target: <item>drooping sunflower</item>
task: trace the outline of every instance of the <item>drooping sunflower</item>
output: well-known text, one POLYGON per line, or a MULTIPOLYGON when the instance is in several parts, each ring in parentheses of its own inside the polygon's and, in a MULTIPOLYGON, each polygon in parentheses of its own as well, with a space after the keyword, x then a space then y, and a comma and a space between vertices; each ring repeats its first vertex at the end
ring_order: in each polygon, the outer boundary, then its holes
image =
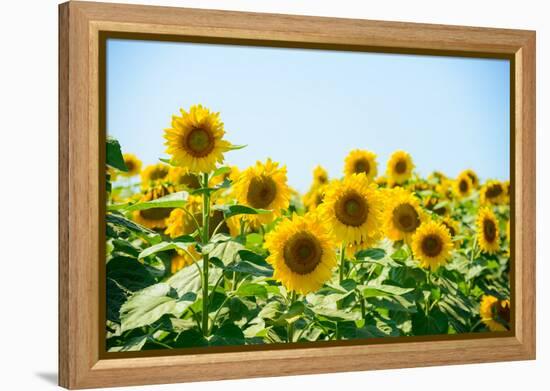
POLYGON ((307 193, 306 192, 302 198, 302 202, 309 212, 310 211, 314 210, 321 205, 324 199, 325 193, 327 188, 327 184, 323 185, 312 186, 307 193))
POLYGON ((499 231, 498 222, 494 213, 489 207, 483 207, 479 210, 476 222, 477 232, 477 241, 482 251, 491 254, 497 252, 499 249, 499 231))
POLYGON ((477 189, 479 186, 479 178, 474 170, 470 169, 467 169, 462 172, 462 174, 468 175, 472 183, 474 189, 477 189))
POLYGON ((194 232, 197 228, 197 221, 199 224, 202 222, 200 212, 202 200, 200 196, 194 196, 189 196, 185 205, 185 210, 181 208, 177 208, 171 211, 170 215, 166 218, 166 228, 164 233, 172 238, 175 238, 184 235, 188 235, 194 232))
POLYGON ((219 113, 212 112, 201 105, 193 105, 188 112, 180 108, 181 116, 172 116, 171 128, 165 129, 164 137, 166 140, 165 144, 167 147, 166 152, 172 156, 172 160, 174 164, 188 169, 192 172, 209 172, 215 169, 217 163, 222 163, 224 159, 223 153, 231 149, 231 144, 222 138, 225 134, 224 125, 220 120, 219 113))
POLYGON ((401 185, 406 181, 411 178, 414 167, 413 163, 412 158, 408 153, 404 151, 398 150, 393 153, 390 158, 387 164, 386 175, 390 180, 394 184, 401 185))
POLYGON ((443 225, 432 220, 424 223, 420 226, 412 237, 412 250, 416 259, 419 261, 422 267, 435 270, 446 263, 450 257, 453 246, 449 232, 443 225))
POLYGON ((141 170, 142 164, 142 162, 138 159, 136 155, 129 153, 124 153, 123 156, 124 162, 126 166, 128 171, 126 172, 120 172, 121 175, 127 177, 132 177, 139 174, 141 170))
POLYGON ((505 189, 503 185, 500 181, 494 180, 488 180, 482 187, 480 191, 480 203, 484 205, 494 205, 503 204, 506 200, 506 196, 505 189))
POLYGON ((170 168, 168 165, 160 163, 152 165, 146 167, 141 173, 141 185, 142 189, 147 189, 163 183, 167 180, 169 174, 170 168))
POLYGON ((196 260, 200 259, 200 255, 196 250, 194 245, 187 247, 187 252, 182 250, 176 250, 171 258, 171 273, 173 274, 187 266, 193 264, 196 260))
POLYGON ((234 186, 235 195, 239 203, 258 209, 263 209, 270 210, 272 212, 246 216, 252 222, 269 223, 277 217, 281 215, 281 211, 289 206, 291 192, 287 184, 287 173, 286 166, 280 167, 278 163, 268 159, 265 164, 259 161, 254 165, 243 171, 239 176, 234 186))
POLYGON ((488 327, 490 331, 509 331, 510 315, 510 300, 502 300, 490 295, 483 295, 480 304, 480 316, 483 323, 488 327))
POLYGON ((406 239, 408 241, 417 229, 425 219, 425 214, 420 206, 419 199, 410 192, 402 188, 398 187, 387 192, 386 203, 384 207, 384 229, 387 237, 394 241, 406 239))
POLYGON ((378 240, 382 235, 382 219, 383 199, 376 185, 370 183, 364 174, 353 174, 340 181, 335 181, 328 186, 324 200, 319 209, 322 216, 330 225, 334 231, 337 240, 347 244, 373 240, 378 240))
POLYGON ((377 176, 378 172, 378 165, 376 159, 376 154, 367 150, 355 149, 350 152, 345 159, 344 175, 349 176, 355 174, 365 174, 369 180, 373 180, 377 176))
POLYGON ((329 180, 328 173, 325 168, 320 165, 318 165, 314 168, 313 173, 313 186, 321 186, 327 184, 329 180))
POLYGON ((169 168, 169 173, 166 179, 178 188, 178 189, 193 190, 199 189, 201 187, 198 175, 189 171, 188 169, 181 167, 175 167, 173 166, 169 168))
POLYGON ((326 223, 320 219, 316 213, 309 213, 303 216, 293 215, 292 219, 284 219, 271 231, 266 236, 264 245, 269 251, 268 262, 273 266, 275 279, 280 282, 289 290, 304 294, 316 291, 327 281, 331 278, 332 272, 337 263, 335 250, 336 244, 326 223))
MULTIPOLYGON (((151 229, 164 229, 166 226, 166 220, 170 215, 173 209, 174 208, 150 208, 152 209, 138 210, 133 212, 132 217, 135 222, 151 229)), ((140 202, 145 202, 155 200, 168 195, 173 192, 173 188, 165 185, 158 185, 146 191, 144 195, 141 197, 140 202)))
POLYGON ((461 172, 454 182, 453 188, 455 195, 459 198, 463 198, 468 197, 471 193, 473 188, 473 184, 470 176, 465 172, 461 172))

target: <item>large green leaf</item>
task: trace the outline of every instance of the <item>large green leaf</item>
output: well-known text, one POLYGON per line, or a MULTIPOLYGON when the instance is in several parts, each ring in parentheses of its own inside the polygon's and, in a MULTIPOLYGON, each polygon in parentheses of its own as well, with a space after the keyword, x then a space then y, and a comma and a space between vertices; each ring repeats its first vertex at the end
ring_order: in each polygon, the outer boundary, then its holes
POLYGON ((254 208, 243 205, 214 205, 212 210, 219 210, 223 212, 225 218, 229 218, 238 215, 247 215, 262 214, 269 213, 269 210, 259 209, 254 208))
POLYGON ((160 283, 148 287, 142 290, 137 292, 129 298, 127 302, 122 305, 120 312, 121 328, 122 332, 139 327, 150 325, 166 314, 181 315, 195 300, 197 296, 193 293, 188 293, 178 298, 170 285, 164 283, 160 283))
POLYGON ((385 257, 386 253, 384 249, 380 248, 368 248, 370 249, 361 250, 355 254, 356 259, 362 259, 369 258, 375 260, 379 260, 385 257))
POLYGON ((246 297, 250 296, 257 297, 263 299, 267 299, 267 290, 264 285, 259 284, 255 283, 246 283, 241 285, 240 285, 235 294, 241 297, 246 297))
POLYGON ((119 283, 121 286, 130 291, 135 292, 155 283, 155 280, 148 270, 143 264, 132 258, 119 256, 112 259, 106 264, 106 277, 119 283))
POLYGON ((202 260, 193 265, 190 265, 180 270, 167 279, 166 282, 168 285, 175 289, 178 295, 181 296, 185 294, 190 292, 194 293, 198 293, 201 287, 201 274, 199 269, 202 269, 202 265, 203 261, 202 260))
POLYGON ((394 285, 374 284, 360 287, 362 293, 364 297, 369 298, 367 297, 388 296, 401 296, 414 290, 414 288, 402 288, 394 285))
POLYGON ((234 324, 230 323, 226 323, 215 331, 210 340, 209 344, 213 346, 234 345, 243 345, 245 341, 244 335, 242 331, 239 327, 234 324))
POLYGON ((412 323, 413 331, 414 335, 426 335, 447 334, 448 330, 448 320, 446 316, 439 308, 435 307, 426 315, 423 311, 419 311, 415 313, 412 317, 412 323))
POLYGON ((156 232, 146 228, 128 219, 121 215, 116 214, 108 213, 106 217, 107 222, 129 229, 129 230, 143 234, 154 236, 159 236, 156 232))
POLYGON ((180 240, 181 241, 164 242, 154 245, 142 251, 139 255, 139 259, 142 259, 148 256, 161 252, 172 250, 187 250, 191 245, 195 244, 193 237, 188 237, 188 241, 180 240))
POLYGON ((188 199, 189 193, 184 191, 179 191, 181 192, 172 193, 160 198, 153 200, 144 202, 140 202, 129 206, 124 209, 127 211, 135 211, 151 209, 156 208, 180 208, 184 207, 188 199))
POLYGON ((140 351, 143 347, 147 341, 148 337, 147 335, 140 335, 142 336, 132 337, 134 338, 129 338, 124 345, 120 346, 112 347, 109 350, 109 352, 115 352, 136 351, 140 351))
POLYGON ((121 152, 121 148, 119 142, 115 139, 109 136, 106 141, 106 164, 123 172, 127 172, 128 170, 126 166, 121 152))

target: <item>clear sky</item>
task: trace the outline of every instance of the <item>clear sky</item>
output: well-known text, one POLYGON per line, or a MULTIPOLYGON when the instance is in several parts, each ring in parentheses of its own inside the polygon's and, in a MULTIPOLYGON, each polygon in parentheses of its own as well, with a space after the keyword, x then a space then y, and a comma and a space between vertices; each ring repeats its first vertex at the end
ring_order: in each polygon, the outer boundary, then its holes
POLYGON ((268 157, 287 165, 290 184, 302 192, 308 189, 313 167, 319 163, 327 168, 331 177, 341 176, 344 158, 352 148, 369 149, 378 155, 379 172, 384 171, 387 160, 394 150, 403 149, 411 153, 419 174, 426 175, 436 169, 454 177, 464 168, 474 168, 483 180, 488 178, 509 179, 509 117, 509 62, 505 60, 347 52, 297 49, 245 47, 240 46, 119 40, 109 40, 107 46, 107 133, 119 139, 124 152, 133 152, 146 164, 156 163, 165 153, 163 130, 170 126, 171 116, 183 108, 200 103, 220 113, 226 129, 226 139, 235 144, 248 144, 245 149, 226 153, 226 162, 244 168, 268 157))

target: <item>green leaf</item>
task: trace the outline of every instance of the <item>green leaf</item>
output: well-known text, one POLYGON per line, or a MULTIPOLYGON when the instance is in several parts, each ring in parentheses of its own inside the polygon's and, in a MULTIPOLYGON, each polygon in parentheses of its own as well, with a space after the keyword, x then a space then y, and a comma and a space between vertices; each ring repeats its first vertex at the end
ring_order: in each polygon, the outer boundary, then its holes
POLYGON ((371 297, 384 296, 401 296, 414 290, 414 288, 402 288, 397 286, 389 285, 381 285, 383 284, 377 285, 373 284, 373 285, 362 286, 362 293, 365 298, 371 297))
POLYGON ((208 346, 208 342, 200 332, 196 329, 192 329, 183 332, 179 334, 174 343, 174 347, 178 348, 204 347, 208 346))
POLYGON ((148 229, 124 217, 124 216, 108 213, 106 217, 107 222, 110 223, 121 226, 130 230, 144 234, 158 236, 156 232, 148 229))
POLYGON ((216 346, 231 345, 244 345, 245 341, 244 342, 245 337, 242 331, 239 327, 234 324, 230 323, 226 323, 216 330, 210 340, 210 345, 216 346))
POLYGON ((386 253, 384 249, 378 248, 368 248, 370 249, 361 250, 354 255, 358 259, 363 259, 368 258, 376 260, 380 260, 386 256, 386 253))
POLYGON ((226 166, 225 166, 217 168, 212 174, 211 177, 215 177, 221 175, 226 174, 231 172, 231 168, 226 166))
POLYGON ((243 205, 214 205, 212 209, 222 211, 225 219, 238 215, 248 215, 263 214, 270 213, 270 210, 258 209, 254 208, 243 205))
POLYGON ((413 331, 415 335, 424 335, 447 334, 448 330, 448 323, 447 316, 441 311, 436 307, 431 310, 427 317, 423 311, 419 311, 412 316, 412 323, 413 331))
POLYGON ((185 294, 190 292, 194 293, 198 293, 201 287, 201 273, 198 269, 202 269, 202 265, 203 261, 201 260, 195 264, 184 268, 180 270, 167 279, 166 283, 177 291, 178 296, 181 296, 185 294))
POLYGON ((228 265, 235 261, 236 261, 238 252, 244 249, 244 246, 240 243, 236 241, 229 238, 229 240, 208 245, 203 248, 203 252, 209 253, 210 258, 216 258, 223 262, 224 265, 228 265))
POLYGON ((143 264, 132 258, 119 256, 111 259, 106 266, 106 278, 113 280, 129 291, 135 292, 155 283, 155 279, 151 275, 143 264))
POLYGON ((245 148, 248 145, 230 145, 228 149, 231 150, 237 150, 245 148))
POLYGON ((151 209, 156 208, 180 208, 184 207, 187 201, 189 193, 184 191, 179 191, 181 192, 172 193, 168 195, 154 200, 143 202, 137 203, 129 206, 124 210, 129 211, 135 211, 151 209))
POLYGON ((318 315, 335 322, 348 321, 355 321, 361 319, 361 313, 357 311, 351 312, 347 312, 343 310, 327 308, 323 308, 313 307, 313 311, 318 315))
POLYGON ((399 262, 403 262, 408 259, 409 255, 405 249, 401 248, 400 249, 394 252, 391 256, 392 259, 399 262))
POLYGON ((403 296, 387 296, 383 297, 372 297, 368 298, 368 302, 379 308, 391 311, 400 312, 413 313, 417 312, 416 305, 407 298, 403 296))
POLYGON ((119 142, 115 139, 109 136, 106 141, 106 164, 123 172, 127 172, 128 170, 125 164, 124 159, 121 152, 121 148, 119 142))
POLYGON ((127 302, 122 305, 120 312, 121 328, 122 332, 139 327, 150 325, 166 314, 181 315, 195 300, 197 296, 193 293, 189 293, 178 299, 172 292, 171 286, 165 283, 160 283, 148 287, 142 290, 137 292, 129 298, 127 302))
POLYGON ((258 297, 263 299, 267 299, 267 289, 262 285, 255 283, 249 283, 247 284, 243 284, 239 287, 235 293, 237 296, 244 297, 251 296, 258 297))
POLYGON ((232 263, 225 267, 226 270, 249 274, 255 276, 268 277, 272 277, 273 273, 272 267, 267 263, 263 257, 255 253, 248 250, 239 250, 237 260, 236 262, 232 263))
POLYGON ((277 320, 278 323, 285 321, 288 323, 292 323, 299 319, 300 317, 303 313, 305 309, 305 304, 301 301, 295 301, 285 312, 281 314, 277 320))
POLYGON ((143 336, 134 337, 127 340, 125 344, 121 346, 112 347, 107 351, 111 352, 115 352, 136 351, 140 351, 143 347, 147 341, 148 337, 147 335, 141 335, 143 336))
POLYGON ((189 241, 162 242, 147 248, 139 254, 139 259, 142 259, 151 255, 161 252, 172 250, 181 250, 186 251, 191 245, 195 244, 193 237, 188 237, 189 241))

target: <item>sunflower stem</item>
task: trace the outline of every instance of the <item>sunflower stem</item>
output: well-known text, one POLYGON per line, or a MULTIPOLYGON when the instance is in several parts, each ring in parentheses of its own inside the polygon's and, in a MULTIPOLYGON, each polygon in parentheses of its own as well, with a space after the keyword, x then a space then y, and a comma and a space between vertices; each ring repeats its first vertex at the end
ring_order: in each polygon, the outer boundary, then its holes
MULTIPOLYGON (((203 270, 202 293, 202 327, 203 335, 207 338, 209 331, 209 318, 208 314, 209 300, 208 284, 209 280, 209 258, 208 254, 203 254, 203 270)), ((210 193, 206 190, 203 194, 202 223, 202 246, 206 245, 209 241, 209 226, 210 204, 210 193)), ((203 172, 203 189, 208 188, 208 174, 203 172)))
MULTIPOLYGON (((287 329, 287 337, 288 343, 292 343, 293 342, 294 332, 294 322, 292 322, 288 324, 287 329)), ((291 294, 290 298, 290 302, 289 309, 296 301, 297 296, 295 291, 292 291, 291 294)))
POLYGON ((340 251, 340 255, 339 274, 339 283, 341 284, 343 282, 345 273, 345 245, 343 242, 341 245, 340 251))

